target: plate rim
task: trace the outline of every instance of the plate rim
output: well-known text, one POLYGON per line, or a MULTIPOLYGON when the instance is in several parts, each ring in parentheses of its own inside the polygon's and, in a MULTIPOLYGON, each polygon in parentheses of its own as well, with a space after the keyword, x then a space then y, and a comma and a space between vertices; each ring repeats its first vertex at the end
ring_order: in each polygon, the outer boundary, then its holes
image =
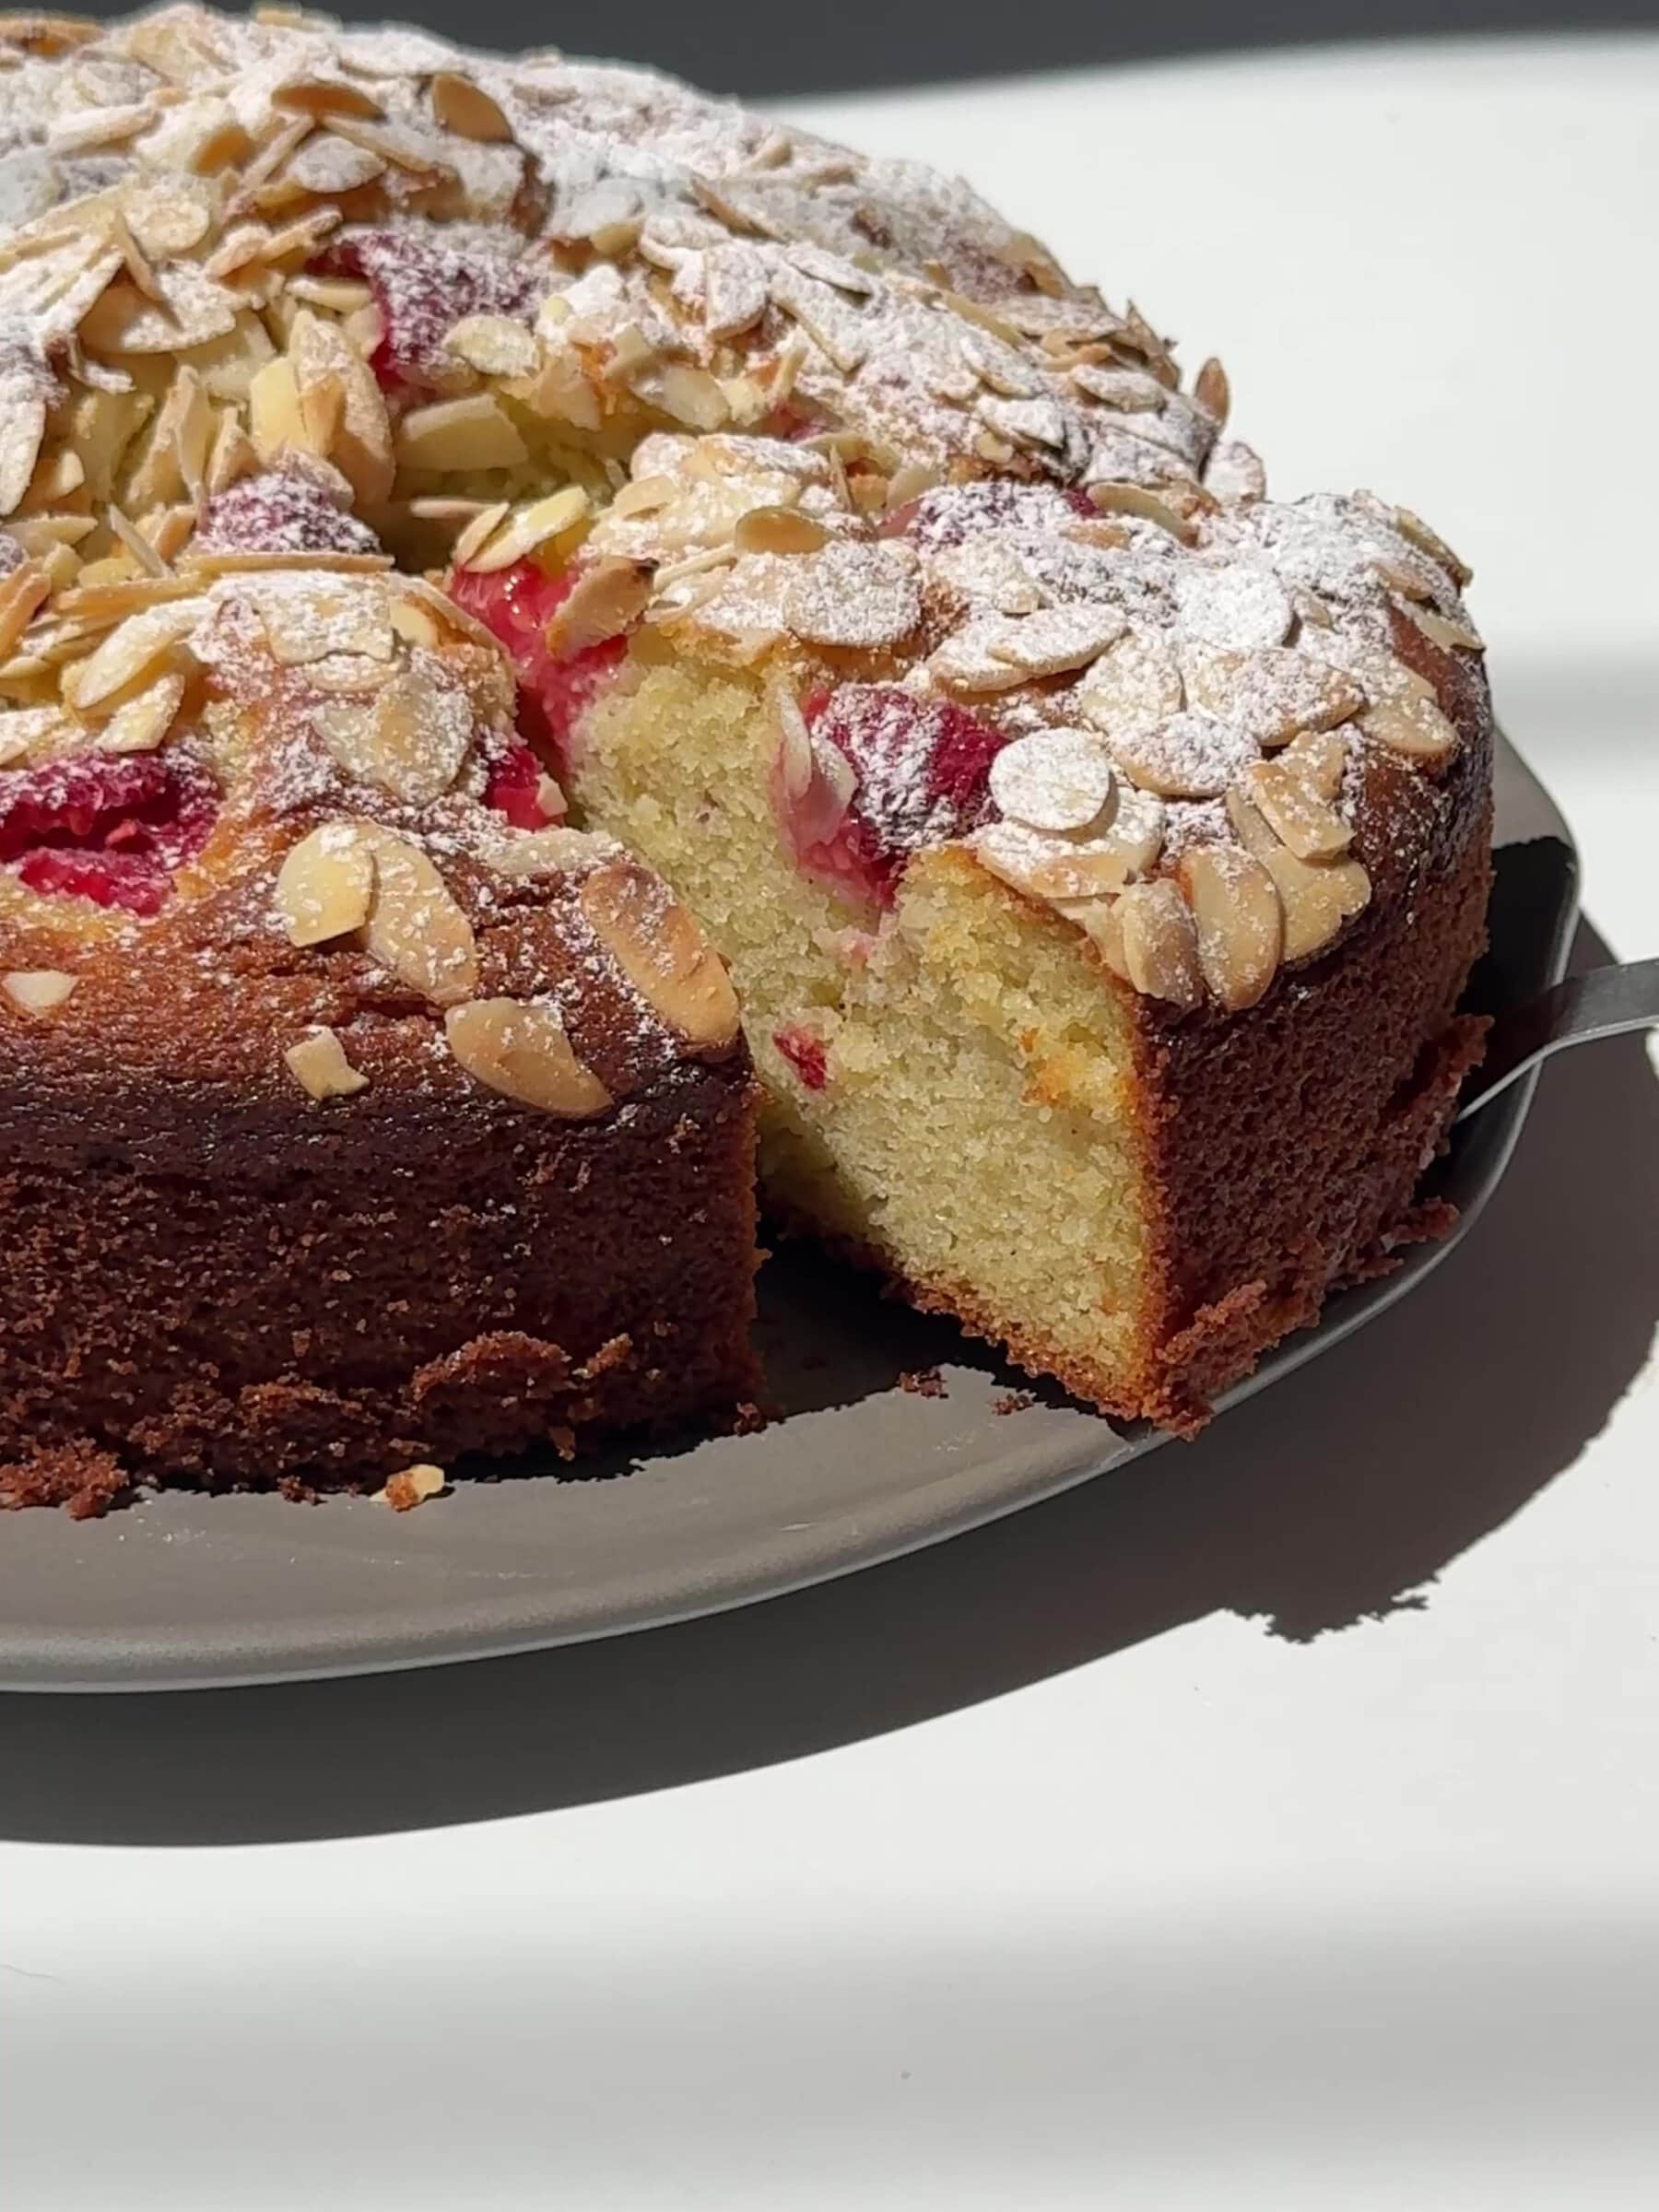
MULTIPOLYGON (((0 1690, 75 1694, 231 1688, 394 1672, 515 1654, 665 1627, 776 1597, 849 1575, 987 1525, 1144 1456, 1171 1440, 1144 1424, 1102 1423, 1098 1450, 1060 1444, 1013 1478, 996 1458, 976 1462, 977 1474, 947 1464, 900 1487, 873 1512, 865 1500, 852 1532, 843 1519, 819 1519, 790 1544, 787 1530, 771 1530, 763 1554, 752 1548, 712 1568, 696 1561, 672 1591, 647 1585, 600 1598, 590 1613, 564 1603, 552 1614, 546 1583, 522 1608, 496 1603, 494 1626, 478 1618, 477 1599, 420 1611, 393 1629, 381 1611, 367 1624, 300 1618, 288 1630, 262 1620, 249 1632, 218 1624, 206 1630, 0 1627, 0 1690), (947 1502, 929 1508, 926 1501, 942 1488, 947 1502)), ((1347 1337, 1427 1279, 1474 1227, 1508 1168, 1536 1089, 1535 1069, 1471 1120, 1468 1142, 1484 1149, 1451 1233, 1436 1243, 1417 1247, 1393 1275, 1336 1295, 1316 1323, 1271 1349, 1253 1373, 1217 1397, 1217 1418, 1347 1337)), ((1579 912, 1579 861, 1571 831, 1537 777, 1500 733, 1496 775, 1521 829, 1502 848, 1550 839, 1564 848, 1563 886, 1543 965, 1548 981, 1563 973, 1579 912)), ((98 1525, 119 1529, 120 1515, 98 1525)))

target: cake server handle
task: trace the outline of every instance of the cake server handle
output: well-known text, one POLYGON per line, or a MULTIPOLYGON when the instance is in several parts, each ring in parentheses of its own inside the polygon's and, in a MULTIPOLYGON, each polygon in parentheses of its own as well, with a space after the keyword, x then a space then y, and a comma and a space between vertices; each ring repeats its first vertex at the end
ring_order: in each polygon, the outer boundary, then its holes
POLYGON ((1659 1026, 1659 958, 1637 962, 1608 966, 1570 977, 1532 1000, 1498 1017, 1489 1031, 1487 1053, 1471 1077, 1472 1088, 1464 1096, 1456 1118, 1459 1122, 1486 1105, 1525 1071, 1565 1047, 1659 1026))

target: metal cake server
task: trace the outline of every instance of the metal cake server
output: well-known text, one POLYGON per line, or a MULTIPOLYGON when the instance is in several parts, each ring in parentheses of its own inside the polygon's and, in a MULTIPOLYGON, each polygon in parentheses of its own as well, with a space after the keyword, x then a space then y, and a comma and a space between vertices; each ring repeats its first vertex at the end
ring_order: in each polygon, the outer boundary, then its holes
POLYGON ((1534 998, 1496 1017, 1489 1033, 1487 1053, 1470 1078, 1474 1087, 1462 1102, 1456 1119, 1461 1122, 1480 1110, 1524 1073, 1566 1047, 1659 1026, 1659 958, 1607 966, 1563 980, 1534 998))

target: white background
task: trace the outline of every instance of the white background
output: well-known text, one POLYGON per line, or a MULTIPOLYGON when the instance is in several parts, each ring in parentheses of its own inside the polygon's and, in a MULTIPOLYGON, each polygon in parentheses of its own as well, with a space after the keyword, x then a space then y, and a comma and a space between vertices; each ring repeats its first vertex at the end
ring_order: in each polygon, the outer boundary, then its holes
MULTIPOLYGON (((0 1965, 0 2198, 10 2212, 477 2207, 1135 2208, 1629 2207, 1652 2199, 1659 2169, 1659 1397, 1644 1367, 1659 1307, 1659 1087, 1638 1044, 1579 1055, 1549 1073, 1512 1176, 1476 1233, 1407 1304, 1183 1451, 859 1583, 653 1638, 418 1679, 141 1701, 6 1700, 2 1704, 0 1965), (417 1817, 462 1823, 320 1840, 417 1817)), ((1592 916, 1620 952, 1659 949, 1659 591, 1653 440, 1659 44, 1301 58, 814 107, 837 134, 963 171, 1117 299, 1131 290, 1196 360, 1216 348, 1278 492, 1366 482, 1418 505, 1472 560, 1503 715, 1581 832, 1592 916)))

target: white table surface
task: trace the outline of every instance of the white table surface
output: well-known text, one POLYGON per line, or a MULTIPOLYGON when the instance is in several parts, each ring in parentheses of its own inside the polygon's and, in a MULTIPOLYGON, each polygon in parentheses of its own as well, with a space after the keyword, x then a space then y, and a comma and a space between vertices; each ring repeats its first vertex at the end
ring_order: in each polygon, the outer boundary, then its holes
MULTIPOLYGON (((1648 1362, 1659 1301, 1659 1083, 1637 1043, 1557 1065, 1503 1192, 1439 1276, 1361 1336, 1179 1451, 925 1558, 752 1613, 618 1644, 396 1681, 145 1700, 0 1700, 0 2196, 10 2212, 254 2212, 308 2206, 1048 2212, 1054 2207, 1629 2208, 1653 2200, 1659 2160, 1659 1405, 1648 1362)), ((1291 57, 814 107, 826 128, 963 170, 1117 297, 1131 289, 1197 359, 1214 345, 1280 491, 1361 481, 1408 498, 1471 556, 1504 715, 1580 830, 1594 921, 1621 952, 1657 948, 1659 593, 1653 448, 1659 43, 1291 57)))

